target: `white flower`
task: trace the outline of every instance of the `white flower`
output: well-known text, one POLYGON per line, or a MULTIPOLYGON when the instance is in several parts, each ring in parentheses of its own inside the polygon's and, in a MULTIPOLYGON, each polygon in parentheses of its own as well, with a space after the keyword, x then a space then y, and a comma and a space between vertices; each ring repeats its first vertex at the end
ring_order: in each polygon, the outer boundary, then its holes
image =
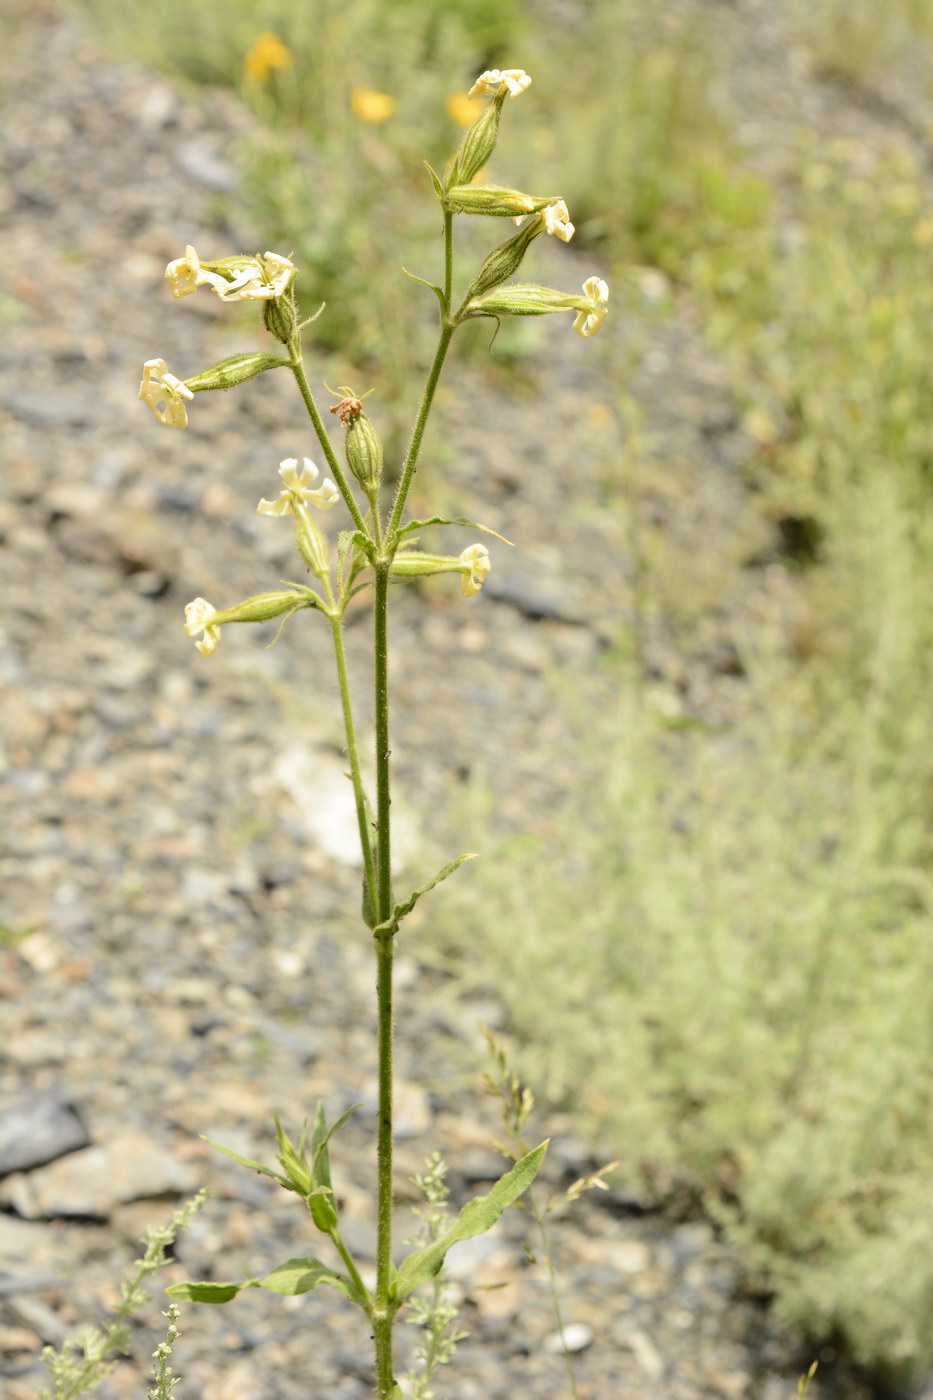
POLYGON ((566 203, 562 199, 546 207, 542 212, 546 233, 556 236, 567 244, 574 236, 575 228, 570 219, 566 203))
POLYGON ((606 282, 594 276, 587 279, 583 285, 586 301, 577 303, 578 314, 573 323, 573 329, 583 337, 588 337, 596 332, 607 315, 608 289, 606 282))
POLYGON ((167 371, 165 360, 155 359, 145 362, 143 368, 143 376, 137 397, 146 402, 159 421, 167 425, 183 428, 187 426, 187 415, 184 400, 194 398, 192 390, 182 381, 167 371))
POLYGON ((195 640, 196 648, 202 656, 209 656, 215 651, 220 639, 220 625, 212 625, 211 620, 217 614, 217 610, 204 599, 199 596, 185 607, 185 619, 184 629, 187 635, 195 640), (204 634, 198 640, 198 633, 204 634))
MULTIPOLYGON (((568 242, 572 239, 576 227, 570 222, 569 213, 565 201, 561 199, 546 207, 533 217, 540 221, 537 229, 543 228, 548 235, 556 235, 561 241, 568 242)), ((525 215, 513 216, 513 222, 519 227, 523 225, 529 216, 525 215)))
POLYGON ((270 300, 284 294, 297 267, 286 257, 268 251, 260 257, 252 261, 241 269, 232 281, 220 280, 220 285, 213 288, 221 300, 247 299, 270 300))
POLYGON ((467 95, 470 99, 482 95, 496 95, 504 85, 512 99, 531 86, 532 78, 521 69, 500 70, 496 69, 486 71, 480 75, 467 95))
POLYGON ((184 257, 176 259, 168 264, 165 271, 165 278, 170 280, 172 295, 177 299, 193 293, 199 285, 210 285, 216 291, 227 285, 223 277, 202 267, 195 248, 187 244, 184 257))
POLYGON ((315 489, 313 485, 319 475, 318 467, 308 458, 304 456, 300 473, 297 459, 286 459, 281 462, 278 471, 285 488, 273 502, 262 498, 257 507, 257 512, 265 515, 280 516, 295 513, 295 506, 312 504, 321 509, 330 509, 340 498, 339 490, 330 478, 325 478, 321 486, 315 489))
POLYGON ((462 572, 461 585, 462 596, 469 597, 479 593, 491 567, 488 548, 481 544, 472 544, 462 552, 458 560, 462 572))

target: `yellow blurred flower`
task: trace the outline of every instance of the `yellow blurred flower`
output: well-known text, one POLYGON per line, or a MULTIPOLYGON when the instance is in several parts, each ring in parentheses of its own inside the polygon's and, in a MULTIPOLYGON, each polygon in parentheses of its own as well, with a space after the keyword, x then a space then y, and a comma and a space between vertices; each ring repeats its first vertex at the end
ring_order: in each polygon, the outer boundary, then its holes
POLYGON ((463 93, 456 93, 447 99, 446 108, 448 113, 456 123, 465 128, 469 128, 484 109, 486 104, 463 93))
POLYGON ((350 94, 350 104, 353 111, 361 120, 372 123, 381 123, 393 114, 397 105, 396 99, 391 95, 364 88, 354 88, 350 94))
POLYGON ((244 57, 244 70, 247 77, 256 81, 263 81, 272 69, 292 66, 294 61, 292 52, 274 32, 264 32, 259 34, 244 57))

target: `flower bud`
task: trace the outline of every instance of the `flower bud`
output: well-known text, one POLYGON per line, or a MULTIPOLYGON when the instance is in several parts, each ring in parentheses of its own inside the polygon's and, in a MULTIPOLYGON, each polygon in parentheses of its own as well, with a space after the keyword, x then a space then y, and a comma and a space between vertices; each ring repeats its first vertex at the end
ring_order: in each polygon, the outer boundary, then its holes
POLYGON ((479 171, 486 165, 496 146, 502 105, 507 92, 504 88, 484 110, 466 132, 459 150, 448 168, 445 180, 445 187, 449 192, 450 187, 468 185, 479 171))
POLYGON ((515 217, 534 213, 556 202, 559 197, 555 195, 541 196, 529 195, 508 187, 489 184, 458 185, 454 185, 446 192, 445 203, 450 211, 476 215, 485 215, 515 217))
POLYGON ((476 297, 507 280, 519 267, 531 242, 542 231, 543 225, 535 218, 528 221, 516 235, 492 250, 485 260, 467 292, 467 299, 476 297))
POLYGON ((270 369, 288 365, 287 361, 281 357, 258 352, 249 352, 232 356, 185 381, 186 386, 193 392, 197 392, 221 389, 228 389, 244 382, 270 369))
POLYGON ((282 295, 263 301, 263 320, 265 328, 284 345, 288 344, 295 334, 298 324, 298 309, 290 286, 282 295))
POLYGON ((346 428, 345 449, 349 468, 368 496, 377 489, 381 481, 383 469, 383 450, 376 430, 363 410, 361 399, 355 396, 349 386, 339 386, 339 392, 345 396, 329 410, 338 415, 346 428))

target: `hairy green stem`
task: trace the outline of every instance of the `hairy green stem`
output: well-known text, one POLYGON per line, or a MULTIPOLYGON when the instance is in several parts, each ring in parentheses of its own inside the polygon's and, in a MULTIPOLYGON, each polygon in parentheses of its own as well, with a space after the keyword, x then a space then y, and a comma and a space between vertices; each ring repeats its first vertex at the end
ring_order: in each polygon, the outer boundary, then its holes
MULTIPOLYGON (((376 935, 378 1026, 377 1236, 377 1269, 376 1302, 373 1318, 379 1400, 391 1400, 394 1383, 392 1356, 393 1311, 390 1304, 393 1186, 393 970, 394 936, 390 934, 376 935)), ((388 657, 388 610, 389 560, 380 560, 375 569, 374 631, 375 721, 377 804, 377 891, 375 909, 377 923, 389 919, 392 911, 388 657)))
POLYGON ((342 614, 332 610, 328 614, 331 626, 344 723, 346 746, 354 795, 362 856, 371 912, 375 913, 377 896, 376 874, 369 823, 360 767, 351 701, 344 643, 342 614))
POLYGON ((290 361, 290 365, 330 470, 346 504, 357 529, 368 537, 369 533, 346 477, 334 450, 307 380, 300 355, 300 346, 290 361))
POLYGON ((449 345, 457 324, 450 317, 452 278, 452 215, 445 211, 445 308, 442 314, 440 336, 419 408, 402 473, 397 488, 387 530, 388 542, 394 547, 404 508, 417 464, 425 427, 432 406, 434 395, 449 345))

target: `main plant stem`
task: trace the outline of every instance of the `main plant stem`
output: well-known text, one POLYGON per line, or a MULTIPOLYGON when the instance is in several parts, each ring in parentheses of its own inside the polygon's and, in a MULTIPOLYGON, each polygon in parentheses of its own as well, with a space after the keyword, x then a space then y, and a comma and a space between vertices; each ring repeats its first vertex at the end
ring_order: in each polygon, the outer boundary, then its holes
MULTIPOLYGON (((394 933, 376 933, 378 1026, 377 1248, 377 1280, 373 1316, 378 1400, 391 1400, 394 1387, 392 1351, 393 1311, 390 1298, 392 1259, 393 1155, 393 973, 394 933)), ((374 645, 377 821, 376 892, 375 910, 377 924, 390 919, 392 912, 388 658, 388 593, 390 560, 380 561, 375 568, 374 645)))

